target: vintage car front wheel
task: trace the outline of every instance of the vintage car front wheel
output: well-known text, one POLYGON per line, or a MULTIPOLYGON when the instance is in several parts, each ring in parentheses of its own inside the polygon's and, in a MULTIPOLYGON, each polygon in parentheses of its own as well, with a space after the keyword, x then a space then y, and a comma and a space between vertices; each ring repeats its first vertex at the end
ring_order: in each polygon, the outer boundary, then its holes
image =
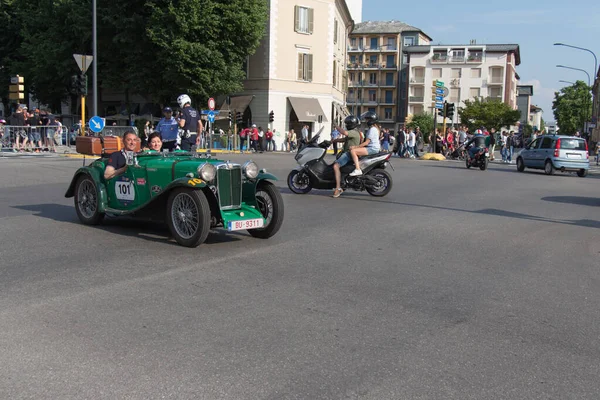
POLYGON ((253 229, 247 231, 254 237, 265 239, 269 238, 276 234, 280 228, 282 224, 284 216, 284 204, 281 195, 275 185, 269 182, 263 181, 258 184, 257 190, 255 195, 258 208, 265 219, 265 223, 263 228, 253 229))
POLYGON ((169 196, 167 210, 167 221, 170 232, 178 243, 183 246, 190 247, 196 247, 205 241, 208 235, 210 227, 210 207, 207 199, 205 195, 200 189, 179 188, 172 191, 169 196))
POLYGON ((88 175, 81 175, 78 179, 75 187, 74 204, 78 217, 83 224, 90 225, 96 225, 100 223, 104 217, 105 213, 99 212, 99 199, 97 186, 93 179, 88 175))

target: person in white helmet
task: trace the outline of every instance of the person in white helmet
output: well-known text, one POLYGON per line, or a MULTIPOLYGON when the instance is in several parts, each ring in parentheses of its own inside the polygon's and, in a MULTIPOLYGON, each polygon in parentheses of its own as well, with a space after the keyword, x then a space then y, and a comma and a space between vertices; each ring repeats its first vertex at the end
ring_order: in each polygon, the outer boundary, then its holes
POLYGON ((191 107, 191 98, 186 94, 182 94, 177 99, 177 101, 182 110, 181 113, 181 117, 179 121, 179 125, 183 132, 181 140, 181 150, 190 151, 192 146, 199 146, 201 134, 204 128, 198 111, 191 107))

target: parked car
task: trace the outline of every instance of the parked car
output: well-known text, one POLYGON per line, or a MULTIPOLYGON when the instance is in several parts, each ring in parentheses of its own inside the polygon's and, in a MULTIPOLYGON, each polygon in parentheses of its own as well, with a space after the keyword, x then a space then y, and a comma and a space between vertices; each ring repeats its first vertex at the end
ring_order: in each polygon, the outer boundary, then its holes
POLYGON ((578 176, 583 177, 587 175, 589 168, 589 159, 588 144, 584 139, 572 136, 558 135, 544 135, 539 137, 524 148, 518 155, 516 161, 517 169, 520 173, 526 168, 539 169, 543 169, 547 175, 551 175, 557 170, 561 172, 572 171, 576 171, 578 176))
POLYGON ((103 177, 109 155, 105 154, 90 164, 77 170, 66 193, 67 198, 74 197, 75 210, 81 222, 87 225, 98 225, 106 215, 115 217, 127 215, 166 222, 173 237, 182 246, 195 247, 204 242, 211 229, 221 227, 229 231, 245 230, 254 237, 266 239, 276 234, 283 222, 284 204, 278 189, 272 182, 276 177, 259 168, 253 161, 242 164, 203 157, 196 153, 179 152, 169 153, 143 152, 131 156, 132 161, 123 175, 107 180, 103 177))

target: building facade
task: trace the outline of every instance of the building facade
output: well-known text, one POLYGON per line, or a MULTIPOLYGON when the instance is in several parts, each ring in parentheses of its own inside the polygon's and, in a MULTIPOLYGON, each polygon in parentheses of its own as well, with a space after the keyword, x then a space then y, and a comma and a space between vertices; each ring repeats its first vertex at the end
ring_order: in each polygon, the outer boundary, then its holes
POLYGON ((346 78, 345 65, 348 33, 354 27, 349 10, 344 0, 306 0, 299 2, 284 0, 269 0, 270 12, 265 36, 255 54, 249 57, 247 64, 247 77, 244 83, 244 92, 231 96, 231 105, 224 104, 221 109, 243 114, 243 127, 253 123, 265 130, 269 127, 276 129, 275 139, 280 149, 284 139, 283 134, 293 128, 299 136, 303 124, 308 124, 311 132, 316 132, 323 127, 322 139, 329 138, 332 123, 339 123, 348 114, 345 110, 346 78), (272 110, 275 120, 269 124, 269 114, 272 110))
POLYGON ((530 106, 529 119, 529 125, 531 125, 532 126, 534 131, 537 130, 541 130, 542 126, 542 120, 543 112, 542 108, 533 105, 530 106))
MULTIPOLYGON (((454 103, 456 108, 464 106, 464 101, 476 98, 489 98, 498 99, 515 109, 517 108, 517 86, 519 78, 515 68, 520 64, 520 53, 519 46, 515 44, 498 44, 478 45, 474 43, 467 45, 410 46, 404 49, 404 53, 408 55, 408 67, 407 112, 408 116, 425 113, 433 113, 432 95, 433 81, 442 80, 447 91, 446 102, 454 103)), ((458 113, 455 113, 454 122, 458 122, 458 113)))
POLYGON ((405 46, 422 45, 429 44, 431 38, 417 28, 398 21, 368 21, 356 25, 349 38, 348 57, 348 94, 347 101, 349 110, 357 116, 368 110, 376 112, 383 126, 392 129, 397 129, 398 124, 404 121, 406 114, 406 96, 400 95, 406 91, 407 79, 406 63, 402 51, 405 46))
POLYGON ((517 88, 517 108, 521 113, 520 117, 519 122, 522 126, 529 124, 530 113, 531 107, 531 98, 534 94, 533 87, 532 85, 518 85, 517 88))

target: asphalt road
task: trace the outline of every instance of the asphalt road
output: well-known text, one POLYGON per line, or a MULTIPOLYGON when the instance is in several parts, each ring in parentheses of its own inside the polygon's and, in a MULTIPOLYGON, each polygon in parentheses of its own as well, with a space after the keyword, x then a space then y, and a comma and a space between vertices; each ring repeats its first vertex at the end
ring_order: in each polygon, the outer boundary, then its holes
POLYGON ((109 220, 97 228, 79 224, 71 200, 63 197, 73 172, 83 161, 62 158, 0 159, 0 399, 462 399, 600 399, 600 174, 581 179, 573 175, 544 176, 542 172, 517 173, 514 166, 493 164, 488 171, 466 170, 462 163, 394 160, 394 189, 381 200, 362 193, 345 192, 338 200, 319 190, 305 196, 290 194, 284 179, 295 163, 289 154, 252 155, 252 159, 278 176, 287 211, 281 233, 266 241, 241 233, 214 232, 198 249, 183 248, 170 241, 165 227, 126 220, 109 220))

